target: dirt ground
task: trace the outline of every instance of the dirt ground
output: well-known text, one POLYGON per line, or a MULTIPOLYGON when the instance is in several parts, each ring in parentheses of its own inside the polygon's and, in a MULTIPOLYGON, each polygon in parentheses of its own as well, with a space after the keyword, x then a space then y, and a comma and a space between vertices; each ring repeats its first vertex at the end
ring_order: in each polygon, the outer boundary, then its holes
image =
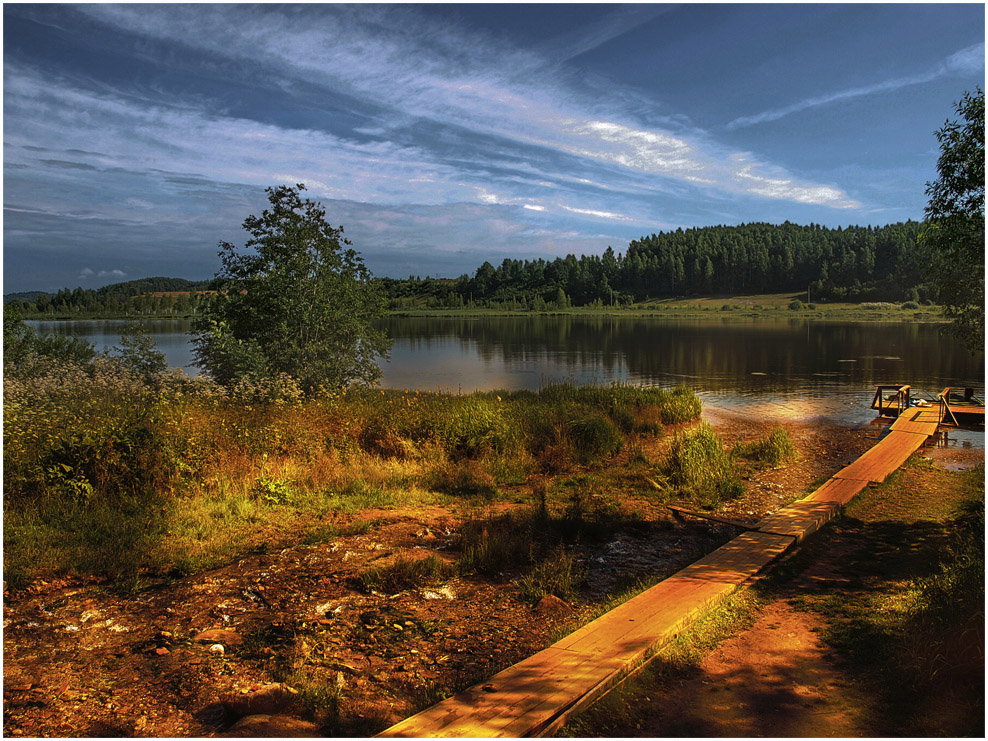
POLYGON ((768 604, 750 629, 720 644, 702 663, 699 677, 681 684, 660 696, 646 698, 650 720, 627 734, 638 737, 865 737, 862 720, 868 714, 862 707, 861 696, 853 691, 829 657, 818 637, 821 626, 818 619, 810 613, 795 611, 784 599, 768 604))
MULTIPOLYGON (((113 592, 101 584, 64 581, 35 583, 19 594, 4 593, 4 736, 62 736, 371 735, 404 717, 539 650, 586 619, 614 585, 642 576, 671 574, 734 536, 736 529, 700 520, 672 525, 664 506, 654 505, 640 527, 617 534, 611 542, 577 554, 587 576, 583 598, 571 605, 551 600, 533 608, 519 600, 509 574, 499 579, 457 576, 442 586, 387 595, 363 591, 356 577, 367 568, 410 553, 434 554, 451 560, 460 520, 457 514, 437 507, 358 514, 376 523, 370 530, 313 545, 294 545, 250 556, 206 573, 152 584, 133 595, 113 592)), ((856 712, 818 642, 811 617, 793 612, 782 600, 768 609, 753 630, 720 647, 709 660, 707 683, 682 689, 678 699, 701 723, 685 735, 717 735, 718 726, 733 736, 759 733, 751 718, 768 715, 775 720, 766 735, 856 736, 856 712)), ((800 452, 799 463, 747 476, 744 496, 727 507, 726 517, 754 522, 857 457, 878 439, 879 427, 854 430, 818 422, 786 425, 800 452)), ((724 413, 704 414, 728 443, 763 435, 771 424, 724 413)), ((673 736, 668 726, 641 729, 642 735, 673 736)))

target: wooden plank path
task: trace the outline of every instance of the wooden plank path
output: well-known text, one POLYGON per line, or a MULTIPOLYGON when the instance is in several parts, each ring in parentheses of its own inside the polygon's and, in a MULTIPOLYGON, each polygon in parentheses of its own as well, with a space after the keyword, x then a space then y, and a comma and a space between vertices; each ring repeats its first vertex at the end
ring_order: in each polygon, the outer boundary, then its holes
POLYGON ((380 737, 517 737, 550 735, 641 666, 655 651, 807 535, 819 529, 871 482, 881 482, 936 432, 939 421, 937 408, 915 408, 903 413, 875 446, 812 493, 770 515, 717 550, 581 628, 546 649, 498 673, 490 679, 449 698, 385 730, 380 737))

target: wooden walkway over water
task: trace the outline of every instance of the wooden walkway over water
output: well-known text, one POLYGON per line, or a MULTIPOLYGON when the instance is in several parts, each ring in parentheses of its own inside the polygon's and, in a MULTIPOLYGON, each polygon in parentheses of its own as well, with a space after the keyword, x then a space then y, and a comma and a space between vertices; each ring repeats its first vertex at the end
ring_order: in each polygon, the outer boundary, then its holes
POLYGON ((825 524, 871 482, 881 482, 907 460, 937 429, 941 415, 936 407, 916 407, 900 413, 887 434, 875 446, 812 493, 766 517, 756 525, 713 552, 547 648, 483 682, 441 702, 387 729, 381 737, 514 737, 550 735, 642 665, 659 648, 796 543, 825 524))

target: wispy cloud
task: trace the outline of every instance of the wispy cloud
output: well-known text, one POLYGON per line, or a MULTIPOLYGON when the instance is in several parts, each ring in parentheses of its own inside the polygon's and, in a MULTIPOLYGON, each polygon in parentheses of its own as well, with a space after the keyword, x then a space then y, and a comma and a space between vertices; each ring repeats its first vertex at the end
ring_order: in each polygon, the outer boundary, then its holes
MULTIPOLYGON (((600 118, 601 101, 586 99, 546 69, 546 58, 505 46, 451 24, 428 23, 402 6, 319 6, 333 18, 320 17, 318 23, 305 11, 288 15, 271 7, 217 6, 156 6, 94 5, 79 8, 106 23, 142 36, 173 41, 219 58, 259 66, 265 78, 319 86, 329 95, 346 94, 378 108, 377 123, 360 128, 366 134, 377 130, 412 135, 417 121, 428 121, 467 134, 473 153, 461 146, 455 166, 451 154, 423 145, 416 151, 382 142, 382 166, 374 168, 379 184, 360 181, 358 192, 375 191, 379 198, 399 198, 413 177, 417 186, 441 183, 448 200, 465 197, 447 184, 464 179, 463 164, 474 172, 493 162, 493 147, 536 148, 544 158, 569 156, 696 187, 781 199, 791 197, 780 185, 769 197, 757 182, 735 177, 729 165, 732 152, 711 142, 703 131, 670 132, 639 124, 632 113, 617 106, 607 118, 600 118), (389 167, 396 167, 396 177, 389 179, 389 167)), ((310 169, 352 164, 357 154, 365 164, 373 154, 371 145, 331 139, 324 134, 268 129, 255 125, 253 132, 231 121, 240 140, 272 151, 256 158, 261 162, 273 156, 289 157, 301 138, 321 138, 326 147, 310 169)), ((817 192, 825 196, 820 205, 832 206, 841 200, 830 197, 833 187, 786 173, 780 179, 792 185, 791 200, 803 204, 817 192)), ((639 16, 633 13, 599 35, 602 40, 639 22, 639 16)), ((433 188, 421 188, 426 203, 444 198, 433 188)), ((759 168, 776 169, 751 157, 749 163, 756 176, 759 168)), ((224 125, 204 120, 197 125, 207 129, 224 129, 224 125)), ((243 180, 247 172, 229 173, 243 180)), ((302 146, 307 155, 315 147, 302 146)))
POLYGON ((727 129, 735 129, 774 121, 805 110, 853 99, 895 90, 932 81, 952 73, 970 73, 984 70, 985 44, 981 43, 967 47, 955 53, 949 57, 935 69, 920 74, 889 79, 869 85, 852 88, 824 95, 811 97, 787 106, 737 118, 727 124, 727 129))

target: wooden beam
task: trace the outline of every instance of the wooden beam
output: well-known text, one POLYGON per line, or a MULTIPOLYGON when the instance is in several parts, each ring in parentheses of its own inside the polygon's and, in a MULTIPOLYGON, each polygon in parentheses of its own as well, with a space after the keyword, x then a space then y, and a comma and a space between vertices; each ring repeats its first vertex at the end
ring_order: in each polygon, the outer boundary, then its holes
POLYGON ((738 527, 747 530, 758 530, 757 526, 752 526, 736 521, 708 514, 700 513, 675 506, 668 505, 668 508, 677 514, 683 514, 692 516, 738 527))

